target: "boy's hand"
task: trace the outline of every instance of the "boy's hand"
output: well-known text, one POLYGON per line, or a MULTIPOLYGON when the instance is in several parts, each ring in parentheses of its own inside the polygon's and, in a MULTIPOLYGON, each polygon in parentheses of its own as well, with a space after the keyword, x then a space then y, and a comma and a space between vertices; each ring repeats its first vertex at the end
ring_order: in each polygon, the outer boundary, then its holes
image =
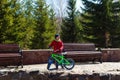
POLYGON ((60 50, 58 49, 53 52, 58 52, 60 50))
POLYGON ((51 49, 53 47, 49 46, 48 49, 51 49))

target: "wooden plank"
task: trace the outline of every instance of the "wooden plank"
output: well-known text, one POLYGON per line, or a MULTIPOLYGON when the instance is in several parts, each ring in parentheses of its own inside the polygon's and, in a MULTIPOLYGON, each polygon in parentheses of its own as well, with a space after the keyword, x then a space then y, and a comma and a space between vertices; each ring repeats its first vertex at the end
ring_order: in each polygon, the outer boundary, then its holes
POLYGON ((92 43, 84 43, 86 44, 80 43, 64 43, 65 52, 66 51, 95 51, 95 45, 92 43))
POLYGON ((18 44, 0 44, 0 65, 4 65, 2 66, 6 65, 4 66, 14 65, 18 65, 16 66, 21 65, 23 68, 22 63, 23 65, 22 60, 22 54, 20 53, 20 49, 18 44))
POLYGON ((83 44, 79 43, 65 43, 64 46, 65 50, 67 53, 66 57, 71 58, 72 58, 76 61, 93 61, 97 59, 97 60, 101 62, 102 54, 102 52, 98 51, 95 50, 95 44, 91 43, 84 43, 86 44, 82 43, 83 44))

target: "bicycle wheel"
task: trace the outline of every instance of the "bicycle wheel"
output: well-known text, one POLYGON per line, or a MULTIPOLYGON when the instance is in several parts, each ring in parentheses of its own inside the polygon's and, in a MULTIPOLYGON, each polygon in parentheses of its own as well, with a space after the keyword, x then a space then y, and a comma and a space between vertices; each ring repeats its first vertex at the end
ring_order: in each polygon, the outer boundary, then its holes
POLYGON ((68 70, 70 70, 74 68, 75 63, 73 59, 69 58, 68 57, 65 61, 63 66, 68 70), (68 64, 65 63, 70 63, 68 64))

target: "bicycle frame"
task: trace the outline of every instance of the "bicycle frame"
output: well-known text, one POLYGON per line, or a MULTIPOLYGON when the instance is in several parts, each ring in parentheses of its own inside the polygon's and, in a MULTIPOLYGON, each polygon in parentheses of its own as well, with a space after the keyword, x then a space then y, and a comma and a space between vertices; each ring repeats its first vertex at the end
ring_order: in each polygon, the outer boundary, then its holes
POLYGON ((54 60, 58 62, 58 64, 64 64, 69 65, 71 63, 66 59, 65 59, 63 55, 55 54, 54 53, 51 55, 54 60))

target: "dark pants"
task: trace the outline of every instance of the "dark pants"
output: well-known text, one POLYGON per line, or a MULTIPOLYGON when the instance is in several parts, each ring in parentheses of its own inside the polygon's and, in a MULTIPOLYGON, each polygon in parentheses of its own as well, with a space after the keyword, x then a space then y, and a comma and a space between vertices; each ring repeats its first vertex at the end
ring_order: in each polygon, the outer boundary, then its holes
MULTIPOLYGON (((52 65, 54 63, 56 67, 57 70, 59 65, 50 55, 49 59, 48 57, 48 62, 47 69, 50 70, 51 63, 52 65)), ((60 65, 63 69, 64 68, 63 65, 60 65)))
POLYGON ((50 70, 51 63, 52 65, 54 63, 56 67, 57 70, 58 68, 58 64, 51 56, 48 58, 48 62, 47 69, 50 70))

